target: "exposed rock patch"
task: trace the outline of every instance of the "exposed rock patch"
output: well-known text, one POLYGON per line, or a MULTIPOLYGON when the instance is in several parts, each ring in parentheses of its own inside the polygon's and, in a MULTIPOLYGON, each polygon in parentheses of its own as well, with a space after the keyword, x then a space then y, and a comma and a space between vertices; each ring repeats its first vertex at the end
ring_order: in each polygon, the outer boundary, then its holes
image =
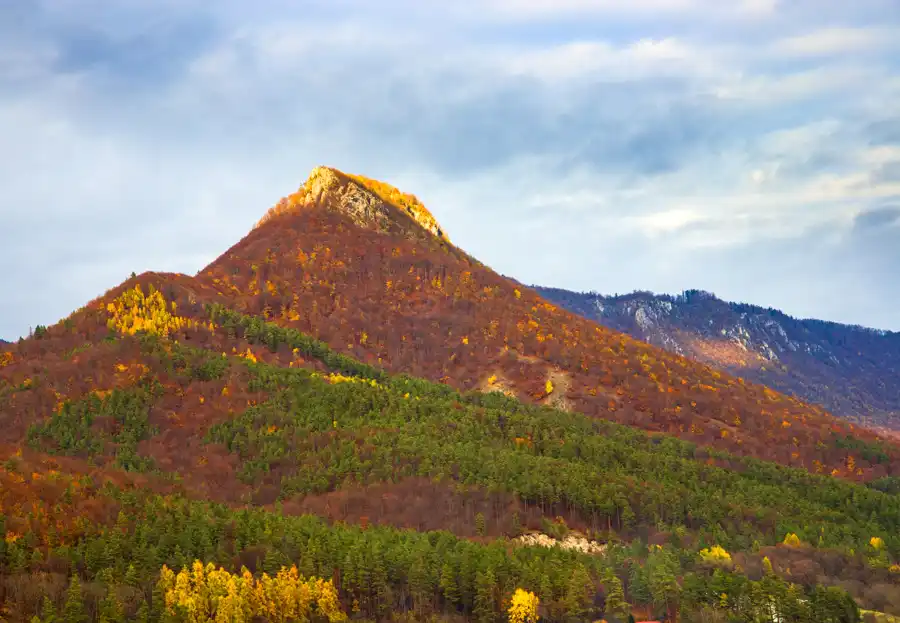
POLYGON ((517 543, 528 546, 557 547, 568 550, 573 550, 588 554, 601 554, 605 551, 606 546, 595 541, 591 541, 582 536, 574 534, 569 534, 563 540, 558 540, 542 533, 529 533, 515 539, 517 543))
POLYGON ((350 218, 358 226, 384 232, 398 232, 414 238, 433 236, 445 241, 450 241, 431 213, 414 196, 406 194, 387 184, 359 176, 349 175, 330 167, 319 166, 313 169, 303 186, 296 192, 282 199, 257 223, 256 228, 282 214, 309 208, 323 208, 339 212, 350 218))

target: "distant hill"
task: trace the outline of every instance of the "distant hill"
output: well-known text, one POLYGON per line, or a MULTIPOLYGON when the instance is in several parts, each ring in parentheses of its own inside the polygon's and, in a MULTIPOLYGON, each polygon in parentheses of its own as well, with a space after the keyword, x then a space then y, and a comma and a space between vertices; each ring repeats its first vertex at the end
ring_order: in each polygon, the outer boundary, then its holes
POLYGON ((900 333, 809 319, 796 319, 774 309, 723 301, 706 292, 693 290, 674 296, 638 292, 617 296, 605 296, 594 293, 578 293, 550 287, 537 287, 536 291, 549 300, 599 323, 675 353, 695 359, 810 402, 820 404, 837 416, 869 426, 900 430, 900 333))
POLYGON ((0 621, 330 620, 382 621, 574 622, 642 620, 790 620, 798 623, 858 621, 858 605, 900 614, 900 445, 796 399, 627 336, 550 303, 533 290, 502 277, 457 247, 418 198, 378 181, 318 166, 298 191, 278 202, 244 238, 195 276, 151 272, 130 278, 58 322, 0 351, 0 621))

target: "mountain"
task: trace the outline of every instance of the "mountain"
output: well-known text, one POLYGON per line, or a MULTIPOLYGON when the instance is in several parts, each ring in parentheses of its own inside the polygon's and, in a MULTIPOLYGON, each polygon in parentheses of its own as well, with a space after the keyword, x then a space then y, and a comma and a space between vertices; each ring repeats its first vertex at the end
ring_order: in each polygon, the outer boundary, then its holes
POLYGON ((837 438, 852 434, 876 443, 876 437, 831 418, 820 407, 810 406, 613 331, 552 305, 533 290, 512 283, 450 244, 445 236, 419 226, 410 215, 414 205, 429 225, 435 221, 414 197, 393 201, 402 194, 328 168, 318 168, 298 192, 278 203, 252 232, 195 277, 243 313, 260 316, 315 335, 333 347, 374 365, 450 384, 462 390, 499 389, 526 400, 553 405, 727 449, 736 454, 776 460, 785 464, 864 478, 884 476, 881 465, 860 465, 847 474, 845 452, 834 445, 837 438))
POLYGON ((513 603, 520 622, 539 614, 548 621, 626 620, 629 615, 759 619, 769 615, 801 621, 858 621, 857 607, 900 613, 900 448, 887 438, 835 418, 815 407, 626 336, 550 304, 535 292, 497 274, 455 246, 420 200, 383 183, 319 166, 299 190, 270 209, 249 234, 195 276, 153 272, 132 277, 57 323, 0 352, 0 570, 0 615, 11 621, 40 619, 187 620, 179 608, 237 608, 247 620, 280 612, 301 620, 313 606, 321 618, 499 620, 513 603), (223 599, 203 601, 210 591, 223 599))
POLYGON ((900 431, 900 333, 877 330, 810 319, 795 319, 777 310, 744 304, 725 302, 706 292, 693 290, 677 296, 657 295, 641 292, 618 296, 604 296, 594 293, 575 293, 560 289, 536 287, 537 291, 547 299, 576 313, 655 345, 784 392, 804 401, 819 404, 840 417, 868 426, 900 431))

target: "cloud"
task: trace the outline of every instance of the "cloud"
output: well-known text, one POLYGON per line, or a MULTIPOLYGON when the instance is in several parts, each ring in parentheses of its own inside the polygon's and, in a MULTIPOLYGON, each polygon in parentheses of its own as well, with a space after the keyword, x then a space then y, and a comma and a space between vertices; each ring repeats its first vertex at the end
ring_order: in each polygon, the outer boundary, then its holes
MULTIPOLYGON (((900 226, 900 207, 883 207, 862 212, 854 217, 854 231, 862 235, 872 232, 883 232, 887 228, 894 228, 900 226)), ((899 232, 895 232, 896 236, 899 232)))
POLYGON ((876 27, 859 28, 855 27, 844 27, 840 28, 825 28, 809 33, 787 37, 778 41, 772 46, 771 51, 777 54, 797 56, 819 56, 878 51, 900 47, 900 29, 876 27))
POLYGON ((559 19, 574 15, 580 17, 639 16, 659 18, 683 15, 693 17, 713 13, 720 17, 737 18, 772 15, 777 9, 780 0, 738 0, 732 3, 721 3, 710 0, 634 0, 630 2, 620 2, 616 0, 482 0, 477 3, 465 0, 458 4, 482 17, 504 18, 510 20, 559 19))
POLYGON ((884 267, 896 260, 896 236, 889 217, 900 202, 900 83, 895 42, 900 19, 888 0, 858 0, 851 10, 835 0, 723 3, 706 0, 640 0, 635 2, 511 0, 447 3, 388 0, 376 5, 355 0, 272 1, 263 8, 232 0, 219 2, 122 0, 112 9, 100 0, 44 1, 0 5, 0 246, 0 263, 19 268, 1 276, 0 335, 11 339, 38 323, 50 324, 136 270, 155 269, 194 272, 240 238, 277 198, 295 189, 314 165, 323 163, 385 179, 423 198, 456 242, 488 264, 523 281, 603 291, 704 289, 801 314, 900 329, 890 307, 900 302, 900 285, 884 267))

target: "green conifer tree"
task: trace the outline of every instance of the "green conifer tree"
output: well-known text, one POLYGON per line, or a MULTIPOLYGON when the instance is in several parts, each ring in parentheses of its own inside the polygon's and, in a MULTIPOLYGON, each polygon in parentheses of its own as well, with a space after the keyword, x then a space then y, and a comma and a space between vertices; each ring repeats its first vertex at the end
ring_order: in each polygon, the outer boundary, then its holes
POLYGON ((88 623, 88 617, 83 598, 81 583, 77 575, 72 575, 68 589, 62 613, 62 620, 66 623, 88 623))
POLYGON ((49 597, 45 595, 42 602, 42 607, 40 621, 43 623, 57 623, 58 620, 57 615, 57 610, 55 605, 49 597))
POLYGON ((476 533, 480 536, 484 536, 486 531, 485 519, 484 514, 479 512, 475 517, 475 521, 476 533))
POLYGON ((151 613, 150 608, 147 603, 146 600, 142 600, 138 609, 135 616, 135 623, 150 623, 151 613))
POLYGON ((497 610, 496 605, 496 580, 495 575, 490 568, 485 572, 480 571, 476 573, 473 615, 477 623, 493 623, 496 619, 497 610))
POLYGON ((460 600, 459 590, 456 575, 451 564, 446 561, 442 567, 440 576, 439 585, 444 599, 450 608, 454 609, 458 607, 460 600))
POLYGON ((604 614, 606 618, 611 618, 615 617, 620 620, 625 620, 630 613, 630 608, 626 601, 622 584, 619 578, 615 575, 611 569, 605 569, 601 578, 606 593, 605 610, 604 614))

